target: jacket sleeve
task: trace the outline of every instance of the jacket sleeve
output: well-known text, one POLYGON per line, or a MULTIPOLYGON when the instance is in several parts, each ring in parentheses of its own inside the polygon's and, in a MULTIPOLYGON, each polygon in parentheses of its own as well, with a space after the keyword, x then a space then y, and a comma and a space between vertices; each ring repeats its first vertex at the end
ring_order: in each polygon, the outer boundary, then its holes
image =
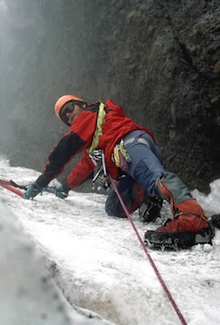
POLYGON ((85 145, 85 141, 80 138, 75 132, 69 131, 63 136, 53 149, 49 155, 47 164, 46 164, 42 173, 36 181, 39 186, 44 187, 48 185, 50 181, 60 175, 63 171, 65 166, 70 160, 74 155, 82 151, 85 145))
POLYGON ((81 160, 77 163, 71 172, 68 176, 66 182, 67 187, 70 189, 78 187, 80 185, 91 176, 94 170, 94 165, 92 161, 89 156, 89 154, 85 151, 82 156, 81 160))

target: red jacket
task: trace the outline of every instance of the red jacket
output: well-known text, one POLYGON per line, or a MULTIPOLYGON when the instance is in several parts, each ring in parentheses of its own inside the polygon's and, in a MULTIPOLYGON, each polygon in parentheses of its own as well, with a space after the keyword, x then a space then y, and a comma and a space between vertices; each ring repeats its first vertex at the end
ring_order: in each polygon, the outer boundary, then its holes
MULTIPOLYGON (((38 178, 37 183, 44 188, 54 178, 61 174, 66 164, 78 153, 83 152, 81 160, 72 170, 67 179, 67 184, 70 189, 78 186, 90 176, 94 169, 94 165, 89 156, 86 150, 90 148, 93 139, 93 135, 96 129, 97 117, 99 106, 98 104, 92 104, 80 113, 74 121, 69 130, 59 141, 50 154, 48 158, 48 162, 45 166, 42 175, 38 178)), ((126 117, 121 106, 114 104, 109 98, 105 103, 105 110, 106 112, 105 121, 102 125, 102 134, 99 138, 98 149, 103 149, 108 173, 115 179, 118 179, 118 170, 112 159, 113 150, 116 144, 128 133, 134 130, 143 130, 149 134, 154 139, 153 134, 147 129, 137 124, 131 119, 126 117)))

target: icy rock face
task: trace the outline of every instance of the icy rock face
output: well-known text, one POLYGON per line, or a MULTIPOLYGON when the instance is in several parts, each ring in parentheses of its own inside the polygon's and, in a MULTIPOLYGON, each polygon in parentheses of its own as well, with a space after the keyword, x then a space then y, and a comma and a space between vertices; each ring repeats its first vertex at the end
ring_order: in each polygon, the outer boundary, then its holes
POLYGON ((18 324, 27 325, 63 325, 78 324, 82 325, 89 324, 105 324, 101 322, 90 320, 82 313, 79 315, 76 308, 72 310, 62 295, 55 283, 47 272, 43 255, 38 251, 32 240, 26 233, 18 221, 7 208, 0 204, 0 274, 0 323, 6 325, 14 325, 18 324))

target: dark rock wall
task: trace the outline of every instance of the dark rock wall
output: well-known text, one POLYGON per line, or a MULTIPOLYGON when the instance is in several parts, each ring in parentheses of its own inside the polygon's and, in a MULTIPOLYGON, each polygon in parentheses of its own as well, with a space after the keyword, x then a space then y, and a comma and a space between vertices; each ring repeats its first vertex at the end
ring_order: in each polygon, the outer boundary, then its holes
POLYGON ((218 100, 219 92, 219 76, 217 70, 220 58, 218 54, 219 40, 220 14, 217 2, 191 1, 180 1, 176 2, 170 1, 157 1, 135 6, 129 10, 121 9, 124 13, 118 21, 116 42, 112 50, 112 59, 108 66, 109 81, 105 82, 110 85, 110 80, 117 80, 113 84, 111 91, 127 108, 128 113, 135 118, 138 122, 150 127, 155 134, 164 156, 167 168, 177 173, 192 187, 198 187, 204 191, 207 189, 207 184, 214 178, 219 176, 219 104, 218 100), (194 38, 199 32, 200 38, 194 38))
POLYGON ((208 191, 210 181, 220 177, 220 156, 219 140, 220 130, 220 6, 217 1, 130 1, 126 0, 96 1, 82 0, 61 2, 57 0, 51 1, 42 0, 38 2, 22 0, 18 4, 13 0, 8 1, 9 5, 10 22, 7 27, 10 43, 5 48, 1 62, 3 71, 6 76, 1 84, 1 120, 5 117, 10 134, 5 133, 2 148, 11 158, 11 162, 40 170, 46 161, 48 152, 66 129, 56 119, 53 112, 53 106, 58 97, 66 93, 74 93, 88 101, 103 100, 109 97, 123 106, 128 116, 152 130, 163 153, 166 168, 176 173, 192 188, 208 191), (4 109, 6 101, 12 111, 8 116, 4 109), (6 96, 7 92, 13 85, 13 92, 6 96))

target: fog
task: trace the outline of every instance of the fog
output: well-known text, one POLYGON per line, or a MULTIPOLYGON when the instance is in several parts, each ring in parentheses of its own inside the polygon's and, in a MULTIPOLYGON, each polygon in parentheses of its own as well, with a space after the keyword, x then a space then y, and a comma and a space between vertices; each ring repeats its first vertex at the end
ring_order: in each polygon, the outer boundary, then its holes
POLYGON ((4 123, 3 106, 3 102, 4 98, 3 93, 4 73, 3 66, 4 66, 3 62, 5 61, 5 51, 6 37, 6 19, 7 7, 4 1, 5 0, 0 0, 0 135, 1 139, 3 137, 6 130, 6 128, 4 128, 4 123))
MULTIPOLYGON (((59 135, 55 134, 60 131, 62 134, 64 128, 57 123, 53 114, 53 106, 55 101, 63 92, 70 91, 66 83, 62 84, 62 69, 67 71, 69 62, 59 59, 59 41, 62 37, 56 28, 59 24, 59 7, 54 2, 54 6, 48 6, 44 1, 36 5, 34 1, 19 1, 19 2, 7 0, 8 11, 6 9, 5 3, 1 2, 1 38, 1 130, 0 138, 2 142, 1 149, 10 157, 16 156, 15 161, 23 156, 22 152, 27 154, 26 162, 28 159, 28 151, 32 157, 31 161, 36 160, 35 168, 41 166, 46 158, 44 152, 47 152, 59 135), (52 128, 47 131, 47 139, 42 133, 42 129, 47 129, 49 119, 55 126, 55 132, 52 128), (50 25, 50 19, 53 20, 53 15, 57 18, 54 28, 50 25), (29 150, 33 150, 32 154, 29 150)), ((61 12, 61 16, 65 13, 61 12)))
MULTIPOLYGON (((95 52, 100 50, 95 46, 91 57, 85 54, 85 48, 90 41, 89 36, 90 31, 84 27, 86 17, 90 12, 86 5, 88 1, 69 1, 64 4, 57 0, 53 1, 43 1, 39 2, 22 0, 18 2, 11 0, 7 0, 8 11, 4 9, 6 4, 2 3, 2 14, 4 18, 1 22, 2 37, 1 42, 1 114, 0 118, 1 122, 0 140, 1 152, 5 153, 14 165, 20 164, 41 170, 47 159, 47 154, 57 141, 60 136, 66 131, 66 127, 60 124, 55 117, 53 108, 56 101, 60 96, 66 93, 74 93, 86 100, 97 100, 96 82, 83 81, 89 66, 90 74, 94 71, 99 72, 101 62, 96 66, 95 52), (89 90, 85 89, 89 83, 89 90)), ((99 15, 95 4, 93 9, 99 15)), ((94 39, 90 42, 95 43, 94 39)))

